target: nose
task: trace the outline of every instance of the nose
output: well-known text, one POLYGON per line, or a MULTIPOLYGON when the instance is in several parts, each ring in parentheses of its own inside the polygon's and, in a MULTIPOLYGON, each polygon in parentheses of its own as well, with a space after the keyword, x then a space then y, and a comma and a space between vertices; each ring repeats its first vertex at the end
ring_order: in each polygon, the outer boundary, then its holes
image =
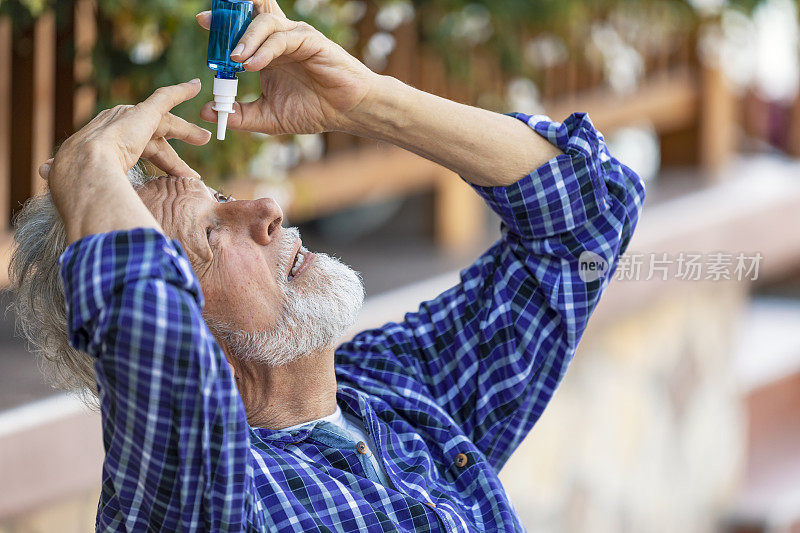
POLYGON ((269 244, 281 225, 283 218, 283 212, 277 203, 271 198, 260 198, 262 199, 231 202, 229 205, 238 207, 241 221, 249 230, 251 238, 260 245, 265 245, 269 244))

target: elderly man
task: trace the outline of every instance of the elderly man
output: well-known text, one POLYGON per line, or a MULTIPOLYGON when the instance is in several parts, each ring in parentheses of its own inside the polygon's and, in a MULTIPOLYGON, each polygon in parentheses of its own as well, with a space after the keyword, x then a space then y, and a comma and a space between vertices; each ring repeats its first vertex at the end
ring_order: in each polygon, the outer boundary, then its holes
MULTIPOLYGON (((641 179, 609 155, 602 138, 585 115, 573 115, 562 124, 526 115, 505 116, 451 102, 375 74, 308 25, 288 20, 274 2, 264 4, 232 56, 261 75, 262 93, 257 101, 236 106, 230 127, 272 134, 344 131, 397 144, 458 172, 502 219, 502 238, 462 274, 460 283, 397 322, 361 334, 337 348, 336 340, 354 321, 364 298, 359 276, 335 259, 304 249, 296 229, 282 227, 282 212, 272 199, 235 200, 211 190, 180 160, 165 139, 174 138, 202 146, 211 134, 170 114, 172 107, 199 94, 199 80, 160 89, 141 104, 105 111, 63 144, 56 157, 41 168, 51 193, 32 200, 20 216, 11 271, 23 328, 63 384, 95 392, 102 413, 105 453, 96 528, 100 531, 514 531, 522 528, 497 474, 542 413, 563 376, 592 311, 634 229, 645 196, 641 179), (148 158, 169 175, 146 179, 131 169, 140 157, 148 158), (584 275, 580 267, 585 256, 609 267, 603 275, 584 275)), ((201 118, 213 122, 216 114, 207 105, 201 118)), ((207 29, 209 12, 197 16, 207 29)))

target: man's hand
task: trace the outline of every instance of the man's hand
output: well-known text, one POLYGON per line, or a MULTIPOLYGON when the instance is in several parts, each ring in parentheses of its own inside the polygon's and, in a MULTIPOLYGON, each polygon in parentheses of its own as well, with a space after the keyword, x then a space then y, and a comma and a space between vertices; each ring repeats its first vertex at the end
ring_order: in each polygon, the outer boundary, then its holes
POLYGON ((121 105, 101 112, 85 126, 65 141, 54 159, 47 162, 40 169, 40 175, 52 183, 61 174, 69 173, 68 169, 76 163, 87 162, 87 157, 103 159, 103 164, 109 165, 109 170, 120 170, 125 174, 142 156, 171 175, 199 177, 198 173, 188 166, 168 143, 166 139, 179 139, 194 145, 205 145, 211 137, 211 133, 174 115, 170 112, 173 107, 197 95, 201 86, 199 79, 189 82, 157 89, 148 99, 138 105, 121 105))
MULTIPOLYGON (((367 96, 378 75, 307 23, 288 20, 275 0, 255 0, 256 15, 231 55, 233 60, 241 62, 247 71, 260 71, 261 83, 261 95, 255 102, 235 104, 235 113, 229 116, 228 128, 260 132, 274 135, 300 133, 318 133, 326 131, 347 129, 348 116, 367 96)), ((216 113, 209 102, 201 111, 201 118, 216 123, 216 113)), ((211 27, 211 11, 206 11, 197 16, 198 23, 207 30, 211 27)))
POLYGON ((198 175, 180 159, 166 140, 179 139, 194 145, 204 145, 210 138, 210 132, 177 117, 170 112, 173 107, 197 95, 201 87, 199 79, 185 83, 159 88, 145 101, 133 106, 119 106, 102 112, 62 144, 51 165, 45 163, 39 173, 48 180, 54 202, 64 222, 69 242, 90 234, 141 227, 160 228, 126 178, 126 173, 141 157, 146 156, 168 173, 192 176, 198 175))

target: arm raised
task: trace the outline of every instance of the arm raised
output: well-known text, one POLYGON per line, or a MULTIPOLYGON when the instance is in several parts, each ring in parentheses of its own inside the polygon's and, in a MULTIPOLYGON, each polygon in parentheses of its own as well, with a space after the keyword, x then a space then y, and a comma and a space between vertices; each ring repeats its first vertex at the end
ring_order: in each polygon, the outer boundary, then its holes
MULTIPOLYGON (((261 73, 261 94, 255 101, 235 104, 235 113, 229 117, 229 128, 273 134, 315 133, 337 130, 390 142, 443 165, 459 174, 475 185, 494 186, 510 185, 528 174, 530 170, 561 154, 560 150, 511 117, 464 105, 417 90, 393 78, 376 74, 338 45, 308 24, 287 19, 274 0, 256 3, 257 15, 230 56, 242 62, 246 70, 261 73)), ((216 113, 209 102, 200 114, 204 120, 216 122, 216 113)), ((198 14, 198 23, 205 28, 210 28, 210 11, 198 14)))
POLYGON ((134 106, 119 106, 102 112, 65 142, 57 153, 51 166, 43 165, 42 175, 46 175, 54 202, 65 225, 69 243, 92 234, 143 227, 161 230, 157 222, 139 198, 126 178, 127 171, 144 155, 168 170, 194 172, 183 163, 166 140, 174 138, 197 145, 206 144, 210 138, 210 132, 172 115, 169 111, 180 103, 196 96, 200 89, 199 79, 189 82, 161 88, 145 101, 134 106))

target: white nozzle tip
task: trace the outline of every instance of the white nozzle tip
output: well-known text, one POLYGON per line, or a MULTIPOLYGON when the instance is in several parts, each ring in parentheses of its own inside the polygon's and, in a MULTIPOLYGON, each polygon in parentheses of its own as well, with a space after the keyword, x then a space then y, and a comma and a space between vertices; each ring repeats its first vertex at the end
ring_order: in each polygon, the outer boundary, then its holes
POLYGON ((224 140, 225 138, 228 117, 228 113, 223 111, 218 111, 217 134, 217 140, 224 140))

